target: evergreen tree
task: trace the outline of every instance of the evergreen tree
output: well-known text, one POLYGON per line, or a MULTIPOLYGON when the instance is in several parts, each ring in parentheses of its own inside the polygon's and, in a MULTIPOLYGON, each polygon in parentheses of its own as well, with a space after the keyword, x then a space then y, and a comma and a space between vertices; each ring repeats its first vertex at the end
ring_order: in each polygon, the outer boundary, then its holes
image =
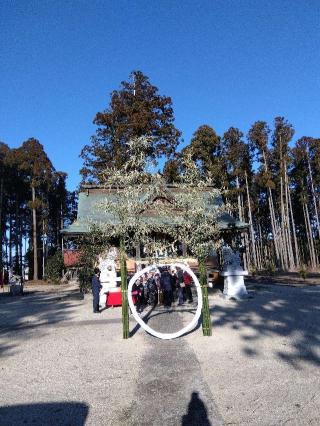
POLYGON ((213 128, 207 125, 202 125, 194 133, 190 144, 181 152, 185 156, 190 149, 192 153, 192 160, 195 161, 198 166, 202 176, 210 176, 218 189, 227 185, 226 165, 222 156, 222 151, 221 138, 216 133, 213 128))
POLYGON ((22 144, 22 146, 16 150, 16 154, 19 161, 19 169, 25 172, 31 191, 31 199, 29 203, 32 213, 32 225, 33 233, 32 237, 33 247, 33 279, 38 280, 38 231, 37 210, 40 210, 44 208, 46 200, 44 194, 46 195, 52 177, 53 169, 54 171, 52 164, 39 141, 33 138, 30 138, 22 144))
POLYGON ((163 155, 169 157, 174 153, 181 134, 174 126, 174 118, 171 97, 159 95, 158 88, 150 83, 149 78, 139 71, 133 71, 130 76, 130 81, 122 81, 120 90, 114 90, 111 95, 111 100, 108 108, 104 111, 96 114, 94 122, 98 127, 96 133, 91 139, 91 144, 84 147, 80 153, 84 161, 84 166, 81 172, 84 180, 103 182, 110 166, 120 169, 129 159, 127 143, 135 137, 147 137, 149 141, 146 154, 151 161, 163 155))

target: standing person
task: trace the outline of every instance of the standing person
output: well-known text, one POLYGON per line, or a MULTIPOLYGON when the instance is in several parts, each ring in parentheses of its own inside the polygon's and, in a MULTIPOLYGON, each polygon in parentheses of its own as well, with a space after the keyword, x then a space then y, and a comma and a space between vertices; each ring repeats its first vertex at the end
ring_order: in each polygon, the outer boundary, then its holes
POLYGON ((100 282, 100 272, 101 272, 99 268, 94 268, 94 275, 92 279, 92 283, 93 303, 93 312, 96 313, 100 313, 99 306, 99 294, 102 287, 102 286, 100 282))
POLYGON ((185 292, 185 285, 183 275, 183 271, 179 268, 177 271, 178 290, 178 305, 183 305, 186 299, 185 292))
POLYGON ((133 285, 132 289, 136 296, 136 308, 138 313, 141 313, 143 309, 143 295, 144 289, 143 284, 141 280, 137 280, 133 285))
POLYGON ((161 275, 160 281, 161 289, 163 290, 164 300, 164 306, 169 307, 171 306, 172 302, 172 280, 171 275, 168 271, 166 267, 161 275))
POLYGON ((148 276, 147 287, 148 291, 148 295, 147 304, 155 306, 157 303, 157 288, 153 272, 150 272, 148 276))
POLYGON ((183 279, 185 286, 186 295, 188 299, 188 303, 192 303, 193 302, 192 289, 191 291, 192 280, 191 276, 185 271, 183 274, 183 279))
POLYGON ((156 299, 158 304, 162 303, 161 295, 162 295, 161 291, 160 278, 160 271, 155 273, 155 281, 157 289, 157 299, 156 299))
POLYGON ((177 281, 177 278, 176 271, 172 269, 171 272, 171 277, 172 295, 172 301, 175 302, 176 300, 177 281))

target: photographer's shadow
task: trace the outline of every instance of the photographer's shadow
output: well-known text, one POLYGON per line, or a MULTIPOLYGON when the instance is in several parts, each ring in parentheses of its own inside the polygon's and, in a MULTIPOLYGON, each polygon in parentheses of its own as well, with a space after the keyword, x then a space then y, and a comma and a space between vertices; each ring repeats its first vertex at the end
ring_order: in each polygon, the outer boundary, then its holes
POLYGON ((206 406, 200 398, 198 392, 193 392, 190 401, 188 405, 188 410, 187 414, 182 417, 182 421, 181 426, 212 426, 211 422, 209 421, 206 406))

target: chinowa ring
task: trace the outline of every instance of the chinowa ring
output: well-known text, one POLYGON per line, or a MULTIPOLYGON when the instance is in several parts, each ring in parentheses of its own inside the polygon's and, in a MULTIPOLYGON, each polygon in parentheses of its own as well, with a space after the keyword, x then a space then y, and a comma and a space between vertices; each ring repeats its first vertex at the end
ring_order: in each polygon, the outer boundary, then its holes
POLYGON ((151 265, 143 269, 135 274, 130 280, 128 287, 128 302, 133 315, 135 319, 145 331, 154 336, 161 339, 167 340, 177 338, 182 336, 192 330, 197 326, 199 319, 201 315, 202 307, 202 293, 200 284, 198 279, 189 266, 181 263, 175 263, 170 265, 166 264, 151 265), (177 267, 188 273, 192 278, 195 285, 197 291, 198 301, 197 308, 195 314, 193 318, 189 324, 178 331, 173 333, 161 333, 156 331, 149 326, 141 319, 136 310, 132 297, 132 288, 134 284, 142 275, 151 271, 155 269, 155 267, 164 267, 166 266, 177 267))

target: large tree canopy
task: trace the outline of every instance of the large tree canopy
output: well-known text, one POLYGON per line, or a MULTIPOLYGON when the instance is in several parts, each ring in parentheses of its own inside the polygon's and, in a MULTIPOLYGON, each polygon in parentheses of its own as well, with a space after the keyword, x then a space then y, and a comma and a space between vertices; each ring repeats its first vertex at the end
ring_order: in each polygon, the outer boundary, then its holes
POLYGON ((213 179, 215 186, 219 188, 223 187, 226 183, 226 167, 224 159, 222 156, 222 151, 221 138, 216 133, 213 128, 207 125, 201 125, 194 133, 190 144, 181 152, 185 155, 190 149, 192 153, 192 159, 197 163, 200 172, 203 176, 207 176, 213 179))
POLYGON ((3 265, 7 271, 11 267, 13 272, 21 275, 24 267, 29 266, 29 278, 39 270, 39 276, 43 276, 43 269, 39 269, 41 254, 46 257, 55 251, 57 247, 61 247, 61 238, 60 229, 67 223, 74 219, 74 212, 75 194, 66 190, 66 173, 56 171, 43 146, 36 138, 30 138, 17 148, 10 148, 5 144, 0 142, 0 235, 1 239, 0 250, 0 277, 3 265), (47 236, 47 244, 43 251, 40 236, 45 232, 47 236))
POLYGON ((127 143, 134 137, 148 137, 150 141, 147 151, 148 158, 153 160, 162 155, 169 157, 174 153, 181 134, 174 126, 174 118, 171 98, 159 94, 158 89, 150 83, 149 78, 139 71, 135 71, 131 73, 129 81, 123 81, 119 90, 112 91, 109 107, 105 111, 96 113, 94 122, 98 127, 95 134, 91 139, 91 144, 87 145, 82 149, 81 156, 84 161, 84 166, 81 171, 84 180, 92 180, 101 183, 102 178, 100 173, 110 167, 119 168, 125 164, 128 159, 127 143))

